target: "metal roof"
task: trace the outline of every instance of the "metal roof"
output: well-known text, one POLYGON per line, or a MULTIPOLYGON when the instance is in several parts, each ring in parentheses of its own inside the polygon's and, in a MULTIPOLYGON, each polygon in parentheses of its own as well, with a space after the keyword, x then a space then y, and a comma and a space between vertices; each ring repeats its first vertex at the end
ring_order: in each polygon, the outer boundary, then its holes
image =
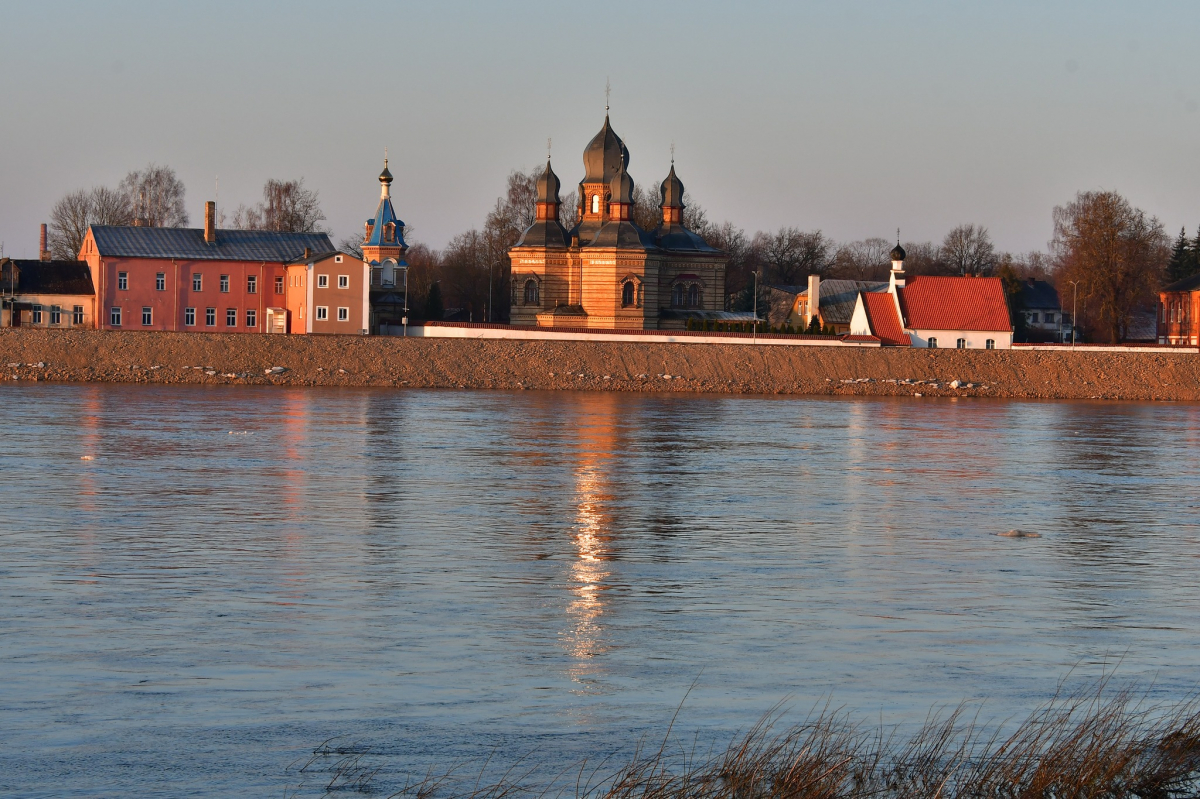
POLYGON ((1002 283, 999 278, 971 277, 919 276, 910 279, 899 291, 908 329, 1012 332, 1012 327, 1002 283))
POLYGON ((314 252, 327 252, 335 249, 327 234, 217 229, 215 244, 205 243, 203 229, 111 226, 94 226, 90 228, 100 257, 112 257, 199 260, 286 262, 301 256, 307 247, 314 252))
MULTIPOLYGON (((888 290, 888 283, 879 281, 861 281, 838 279, 820 280, 819 289, 819 311, 824 324, 850 324, 859 292, 879 292, 888 290)), ((798 293, 807 298, 807 287, 798 293)))
POLYGON ((1194 291, 1200 289, 1200 273, 1198 273, 1175 282, 1162 289, 1163 292, 1175 292, 1194 291))
POLYGON ((1020 296, 1020 300, 1023 307, 1030 310, 1039 310, 1044 309, 1059 310, 1061 306, 1058 293, 1052 285, 1045 281, 1031 279, 1023 281, 1020 296))
POLYGON ((7 290, 10 285, 12 266, 16 266, 15 292, 22 294, 69 295, 78 296, 95 294, 89 266, 85 261, 58 261, 18 260, 14 259, 3 263, 3 276, 0 280, 0 289, 7 290))

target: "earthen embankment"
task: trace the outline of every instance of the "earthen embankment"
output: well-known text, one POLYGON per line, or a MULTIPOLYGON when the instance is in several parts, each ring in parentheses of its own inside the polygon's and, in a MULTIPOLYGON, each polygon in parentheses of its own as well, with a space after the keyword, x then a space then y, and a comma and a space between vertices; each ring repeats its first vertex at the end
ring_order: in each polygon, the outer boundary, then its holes
POLYGON ((0 375, 5 380, 182 384, 266 384, 292 386, 365 386, 561 390, 566 389, 632 391, 835 395, 970 396, 1067 399, 1200 400, 1200 357, 1193 353, 945 350, 604 342, 481 340, 382 337, 302 336, 0 329, 0 375))

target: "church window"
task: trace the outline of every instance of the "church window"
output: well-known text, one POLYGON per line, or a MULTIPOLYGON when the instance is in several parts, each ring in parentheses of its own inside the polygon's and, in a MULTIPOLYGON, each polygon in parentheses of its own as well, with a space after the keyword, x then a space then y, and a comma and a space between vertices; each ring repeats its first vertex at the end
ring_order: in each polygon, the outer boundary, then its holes
POLYGON ((622 294, 622 307, 628 307, 635 305, 635 286, 634 281, 628 280, 623 283, 622 294))
POLYGON ((392 242, 394 239, 394 227, 395 227, 393 223, 388 223, 385 227, 385 242, 392 242))
POLYGON ((536 280, 530 279, 525 282, 524 292, 526 305, 540 305, 539 288, 536 280))
POLYGON ((595 214, 600 213, 600 199, 599 195, 593 195, 591 205, 591 213, 595 214))
POLYGON ((700 304, 700 299, 699 286, 693 284, 688 288, 687 299, 688 307, 698 307, 700 304))
POLYGON ((676 307, 684 307, 686 298, 685 292, 686 288, 683 283, 675 285, 673 293, 673 305, 676 307))

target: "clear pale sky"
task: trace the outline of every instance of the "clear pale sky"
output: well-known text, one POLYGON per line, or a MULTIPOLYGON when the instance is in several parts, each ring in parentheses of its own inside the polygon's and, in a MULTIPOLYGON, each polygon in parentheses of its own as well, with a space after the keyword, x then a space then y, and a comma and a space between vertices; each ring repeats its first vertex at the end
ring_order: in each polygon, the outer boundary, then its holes
POLYGON ((637 182, 658 184, 667 172, 673 140, 678 174, 711 217, 755 230, 794 225, 845 240, 902 233, 905 240, 938 240, 956 223, 986 224, 1000 249, 1043 249, 1051 234, 1051 209, 1084 189, 1114 189, 1162 220, 1171 234, 1200 224, 1200 2, 852 2, 536 2, 514 3, 20 2, 0 0, 0 236, 10 257, 36 257, 37 229, 58 197, 73 189, 117 182, 126 172, 152 161, 173 166, 184 181, 193 225, 199 225, 219 175, 221 208, 258 201, 264 180, 304 178, 319 194, 335 239, 358 232, 376 205, 383 149, 389 147, 396 209, 420 240, 438 248, 456 233, 481 224, 511 169, 539 165, 552 136, 554 164, 567 192, 582 176, 581 151, 603 121, 605 80, 611 80, 612 124, 631 149, 630 173, 637 182))

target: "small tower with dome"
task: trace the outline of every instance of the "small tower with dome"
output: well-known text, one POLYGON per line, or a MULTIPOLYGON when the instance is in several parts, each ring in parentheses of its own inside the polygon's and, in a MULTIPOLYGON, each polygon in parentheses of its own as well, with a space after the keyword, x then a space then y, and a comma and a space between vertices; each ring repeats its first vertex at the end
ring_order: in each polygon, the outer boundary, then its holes
POLYGON ((403 236, 404 222, 398 218, 391 201, 390 190, 393 178, 388 166, 388 160, 385 155, 383 170, 378 179, 381 186, 380 199, 374 216, 366 221, 364 239, 361 247, 364 260, 371 266, 372 288, 392 287, 398 283, 397 270, 407 266, 403 257, 407 247, 403 236))

